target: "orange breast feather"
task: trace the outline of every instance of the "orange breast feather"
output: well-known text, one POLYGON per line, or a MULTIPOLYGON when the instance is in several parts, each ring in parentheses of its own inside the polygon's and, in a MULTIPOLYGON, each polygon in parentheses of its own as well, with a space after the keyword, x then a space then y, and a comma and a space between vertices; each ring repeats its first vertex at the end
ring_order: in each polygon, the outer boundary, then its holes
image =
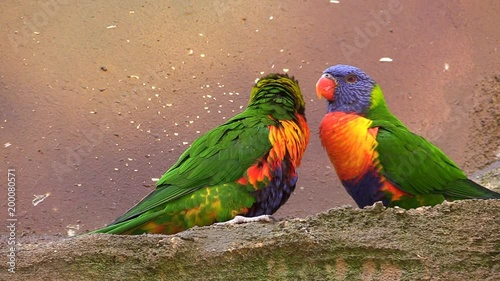
POLYGON ((325 115, 320 125, 320 136, 322 144, 325 148, 328 155, 335 168, 340 179, 345 181, 350 180, 354 180, 364 175, 368 169, 375 168, 378 155, 375 149, 377 144, 376 139, 378 128, 369 128, 372 121, 363 117, 353 114, 349 114, 342 112, 333 112, 325 115))
POLYGON ((280 165, 286 156, 290 158, 294 166, 291 172, 294 173, 294 169, 299 166, 309 140, 309 129, 305 119, 299 115, 297 123, 290 120, 284 120, 280 121, 280 126, 269 126, 269 137, 272 147, 266 159, 263 159, 258 163, 248 168, 247 173, 247 178, 241 178, 238 182, 241 184, 250 183, 257 189, 258 183, 270 178, 271 171, 278 165, 280 165))

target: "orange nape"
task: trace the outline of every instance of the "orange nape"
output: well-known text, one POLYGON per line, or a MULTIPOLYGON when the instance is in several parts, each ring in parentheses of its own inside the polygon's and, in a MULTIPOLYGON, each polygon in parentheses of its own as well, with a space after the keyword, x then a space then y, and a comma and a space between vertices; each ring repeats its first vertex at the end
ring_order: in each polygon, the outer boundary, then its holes
POLYGON ((316 91, 318 98, 319 98, 323 97, 330 101, 333 101, 334 97, 336 84, 334 80, 327 78, 322 76, 318 81, 316 84, 316 91))

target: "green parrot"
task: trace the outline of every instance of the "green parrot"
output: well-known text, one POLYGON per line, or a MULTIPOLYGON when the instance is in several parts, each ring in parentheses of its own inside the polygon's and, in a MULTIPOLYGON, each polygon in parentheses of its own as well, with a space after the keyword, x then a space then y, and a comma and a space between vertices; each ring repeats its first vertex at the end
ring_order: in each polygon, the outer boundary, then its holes
POLYGON ((321 141, 343 185, 360 208, 382 201, 385 206, 393 207, 397 206, 408 209, 426 205, 435 205, 447 201, 466 199, 487 199, 500 198, 500 194, 486 188, 468 179, 464 172, 438 148, 422 137, 410 132, 407 127, 388 110, 382 91, 378 84, 359 68, 346 65, 336 65, 326 69, 316 85, 317 95, 327 99, 328 111, 321 122, 319 131, 321 141))
POLYGON ((262 220, 269 221, 269 216, 278 210, 288 199, 295 188, 297 180, 297 170, 309 140, 309 130, 305 116, 305 103, 297 81, 285 74, 270 74, 258 80, 251 91, 250 100, 247 108, 221 125, 209 131, 194 141, 173 166, 169 168, 157 183, 156 189, 108 226, 89 233, 132 234, 154 233, 173 234, 195 226, 204 226, 216 223, 237 223, 262 220))

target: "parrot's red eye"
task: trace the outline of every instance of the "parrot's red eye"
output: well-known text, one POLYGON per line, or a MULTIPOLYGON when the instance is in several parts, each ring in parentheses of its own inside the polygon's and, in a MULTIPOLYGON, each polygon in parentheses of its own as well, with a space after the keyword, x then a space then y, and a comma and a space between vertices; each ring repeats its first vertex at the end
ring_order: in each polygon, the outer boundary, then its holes
POLYGON ((357 76, 353 74, 350 74, 345 77, 345 81, 347 81, 347 82, 352 84, 353 83, 357 82, 358 81, 358 77, 357 76))

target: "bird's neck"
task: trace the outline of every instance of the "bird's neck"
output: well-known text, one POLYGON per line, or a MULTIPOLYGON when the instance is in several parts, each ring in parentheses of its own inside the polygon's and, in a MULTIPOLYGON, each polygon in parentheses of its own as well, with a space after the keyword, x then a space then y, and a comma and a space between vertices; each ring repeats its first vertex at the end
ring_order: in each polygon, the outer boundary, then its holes
POLYGON ((274 119, 278 120, 285 119, 290 119, 290 117, 294 116, 296 111, 295 106, 296 101, 294 100, 292 96, 284 92, 279 95, 269 91, 261 93, 253 99, 248 108, 255 110, 263 115, 270 116, 274 119))
POLYGON ((378 84, 375 85, 372 91, 372 96, 371 105, 366 112, 364 116, 367 118, 372 120, 389 121, 396 125, 396 124, 400 124, 404 126, 402 122, 398 119, 390 112, 388 108, 382 91, 378 84))

